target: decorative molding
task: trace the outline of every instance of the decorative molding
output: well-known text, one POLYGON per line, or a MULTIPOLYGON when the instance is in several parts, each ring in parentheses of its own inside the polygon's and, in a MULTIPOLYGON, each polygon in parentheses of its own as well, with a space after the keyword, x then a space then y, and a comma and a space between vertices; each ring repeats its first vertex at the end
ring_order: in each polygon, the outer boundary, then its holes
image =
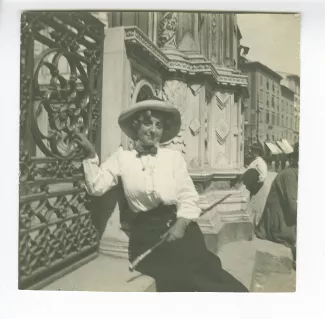
POLYGON ((225 92, 218 92, 215 94, 216 98, 217 104, 222 111, 227 105, 230 99, 231 95, 229 93, 225 92))
POLYGON ((200 122, 197 118, 196 118, 192 119, 192 120, 189 126, 189 127, 193 135, 196 136, 199 132, 201 127, 200 122))
POLYGON ((142 86, 147 85, 151 90, 155 96, 160 97, 161 95, 161 90, 162 82, 159 73, 152 71, 154 70, 149 70, 145 67, 134 61, 131 62, 132 68, 132 73, 131 92, 131 96, 132 102, 136 102, 136 97, 140 90, 142 86))
POLYGON ((191 84, 193 85, 189 85, 189 87, 194 96, 197 96, 199 93, 202 87, 202 85, 200 84, 191 84))
POLYGON ((132 76, 132 88, 134 89, 131 89, 132 94, 131 99, 132 97, 132 103, 136 103, 136 101, 140 92, 142 88, 147 87, 150 89, 152 94, 156 96, 156 89, 149 81, 145 79, 141 79, 140 77, 136 77, 132 76))
POLYGON ((217 31, 217 14, 212 14, 212 22, 211 26, 212 24, 212 29, 211 31, 214 36, 217 31))
POLYGON ((176 42, 176 38, 178 23, 178 13, 176 12, 168 12, 163 15, 163 16, 160 22, 159 21, 158 40, 159 46, 163 48, 171 48, 175 49, 177 46, 176 42))
POLYGON ((184 82, 176 80, 168 80, 170 81, 165 81, 162 92, 164 100, 168 101, 177 107, 181 115, 182 125, 179 134, 173 139, 162 144, 165 146, 169 146, 172 144, 177 144, 181 147, 181 151, 185 154, 185 147, 184 132, 186 129, 185 112, 187 101, 187 84, 184 82))
POLYGON ((225 141, 228 135, 230 130, 229 127, 228 123, 223 119, 220 119, 216 125, 215 129, 217 136, 218 142, 222 145, 225 141))
POLYGON ((198 59, 197 55, 192 57, 191 56, 181 55, 181 57, 170 57, 160 49, 140 30, 136 27, 125 27, 125 41, 127 45, 136 45, 142 48, 142 50, 146 51, 152 59, 160 64, 165 69, 169 72, 174 72, 178 71, 190 75, 204 75, 212 78, 212 79, 216 84, 228 86, 239 86, 245 89, 245 94, 248 94, 247 88, 248 86, 248 81, 247 76, 240 74, 237 70, 225 69, 219 69, 214 66, 211 61, 208 61, 204 56, 198 59))

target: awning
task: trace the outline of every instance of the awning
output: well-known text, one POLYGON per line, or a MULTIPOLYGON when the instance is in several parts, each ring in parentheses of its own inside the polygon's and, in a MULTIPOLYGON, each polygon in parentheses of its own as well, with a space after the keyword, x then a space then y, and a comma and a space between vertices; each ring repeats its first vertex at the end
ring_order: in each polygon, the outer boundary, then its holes
POLYGON ((276 145, 272 143, 268 142, 265 143, 266 145, 269 149, 273 155, 281 154, 282 152, 282 150, 276 145))
POLYGON ((292 147, 288 142, 287 140, 283 139, 281 140, 283 141, 276 141, 276 142, 278 145, 282 150, 285 154, 289 154, 293 152, 293 148, 292 147))
POLYGON ((290 144, 286 139, 282 139, 282 141, 286 148, 287 148, 289 153, 291 153, 295 150, 293 148, 290 144))

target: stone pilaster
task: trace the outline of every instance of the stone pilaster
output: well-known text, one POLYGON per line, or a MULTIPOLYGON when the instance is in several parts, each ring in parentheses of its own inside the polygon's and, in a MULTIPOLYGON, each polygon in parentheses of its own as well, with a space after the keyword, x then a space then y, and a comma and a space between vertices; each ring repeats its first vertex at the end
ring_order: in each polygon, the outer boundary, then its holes
MULTIPOLYGON (((124 39, 124 28, 108 28, 105 37, 104 45, 103 78, 102 103, 101 124, 100 155, 100 160, 103 161, 121 145, 126 143, 125 136, 123 136, 117 121, 120 112, 131 105, 131 70, 130 63, 127 56, 124 39)), ((127 257, 128 238, 126 233, 121 230, 120 212, 123 207, 123 192, 120 187, 109 192, 100 198, 100 203, 96 214, 100 215, 101 224, 105 223, 106 227, 99 225, 103 228, 100 246, 100 252, 110 255, 116 256, 127 257)))

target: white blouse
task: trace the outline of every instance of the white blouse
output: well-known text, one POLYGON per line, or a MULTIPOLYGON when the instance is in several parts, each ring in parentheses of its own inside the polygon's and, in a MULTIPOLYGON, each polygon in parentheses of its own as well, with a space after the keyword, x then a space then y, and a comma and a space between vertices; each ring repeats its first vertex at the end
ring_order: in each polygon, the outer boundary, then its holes
POLYGON ((201 209, 197 205, 199 196, 188 173, 186 163, 180 152, 171 149, 159 148, 156 155, 145 155, 139 156, 136 150, 128 151, 121 147, 99 166, 99 160, 97 154, 95 158, 83 160, 83 165, 85 173, 86 189, 90 195, 100 196, 118 184, 118 178, 121 177, 124 191, 130 209, 135 212, 151 210, 161 204, 170 205, 174 204, 177 205, 177 217, 183 217, 189 219, 197 219, 201 213, 201 209))
POLYGON ((260 182, 264 182, 267 176, 267 174, 268 170, 266 162, 260 157, 258 156, 247 168, 247 170, 253 168, 257 170, 259 174, 259 178, 260 182))

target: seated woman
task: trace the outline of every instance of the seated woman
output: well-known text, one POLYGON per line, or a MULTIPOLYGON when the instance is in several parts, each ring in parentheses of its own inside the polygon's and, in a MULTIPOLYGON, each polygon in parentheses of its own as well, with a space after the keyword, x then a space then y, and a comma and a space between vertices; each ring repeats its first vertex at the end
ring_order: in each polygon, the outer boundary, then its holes
POLYGON ((195 220, 199 217, 201 210, 197 207, 198 196, 193 183, 188 173, 186 164, 180 152, 159 147, 160 143, 165 142, 175 137, 179 132, 181 125, 181 119, 179 111, 171 105, 161 100, 156 98, 140 102, 123 112, 119 117, 118 122, 123 132, 129 137, 135 141, 135 148, 131 150, 124 150, 120 148, 98 167, 99 160, 92 146, 85 136, 77 133, 77 140, 85 152, 87 158, 83 161, 86 181, 86 188, 89 194, 99 196, 103 194, 117 184, 119 176, 122 181, 124 192, 130 209, 135 215, 130 227, 129 257, 131 261, 162 239, 166 238, 166 243, 158 248, 138 265, 137 270, 156 279, 157 291, 175 291, 184 292, 188 291, 215 292, 248 292, 244 286, 222 268, 220 259, 206 248, 202 232, 195 220))

